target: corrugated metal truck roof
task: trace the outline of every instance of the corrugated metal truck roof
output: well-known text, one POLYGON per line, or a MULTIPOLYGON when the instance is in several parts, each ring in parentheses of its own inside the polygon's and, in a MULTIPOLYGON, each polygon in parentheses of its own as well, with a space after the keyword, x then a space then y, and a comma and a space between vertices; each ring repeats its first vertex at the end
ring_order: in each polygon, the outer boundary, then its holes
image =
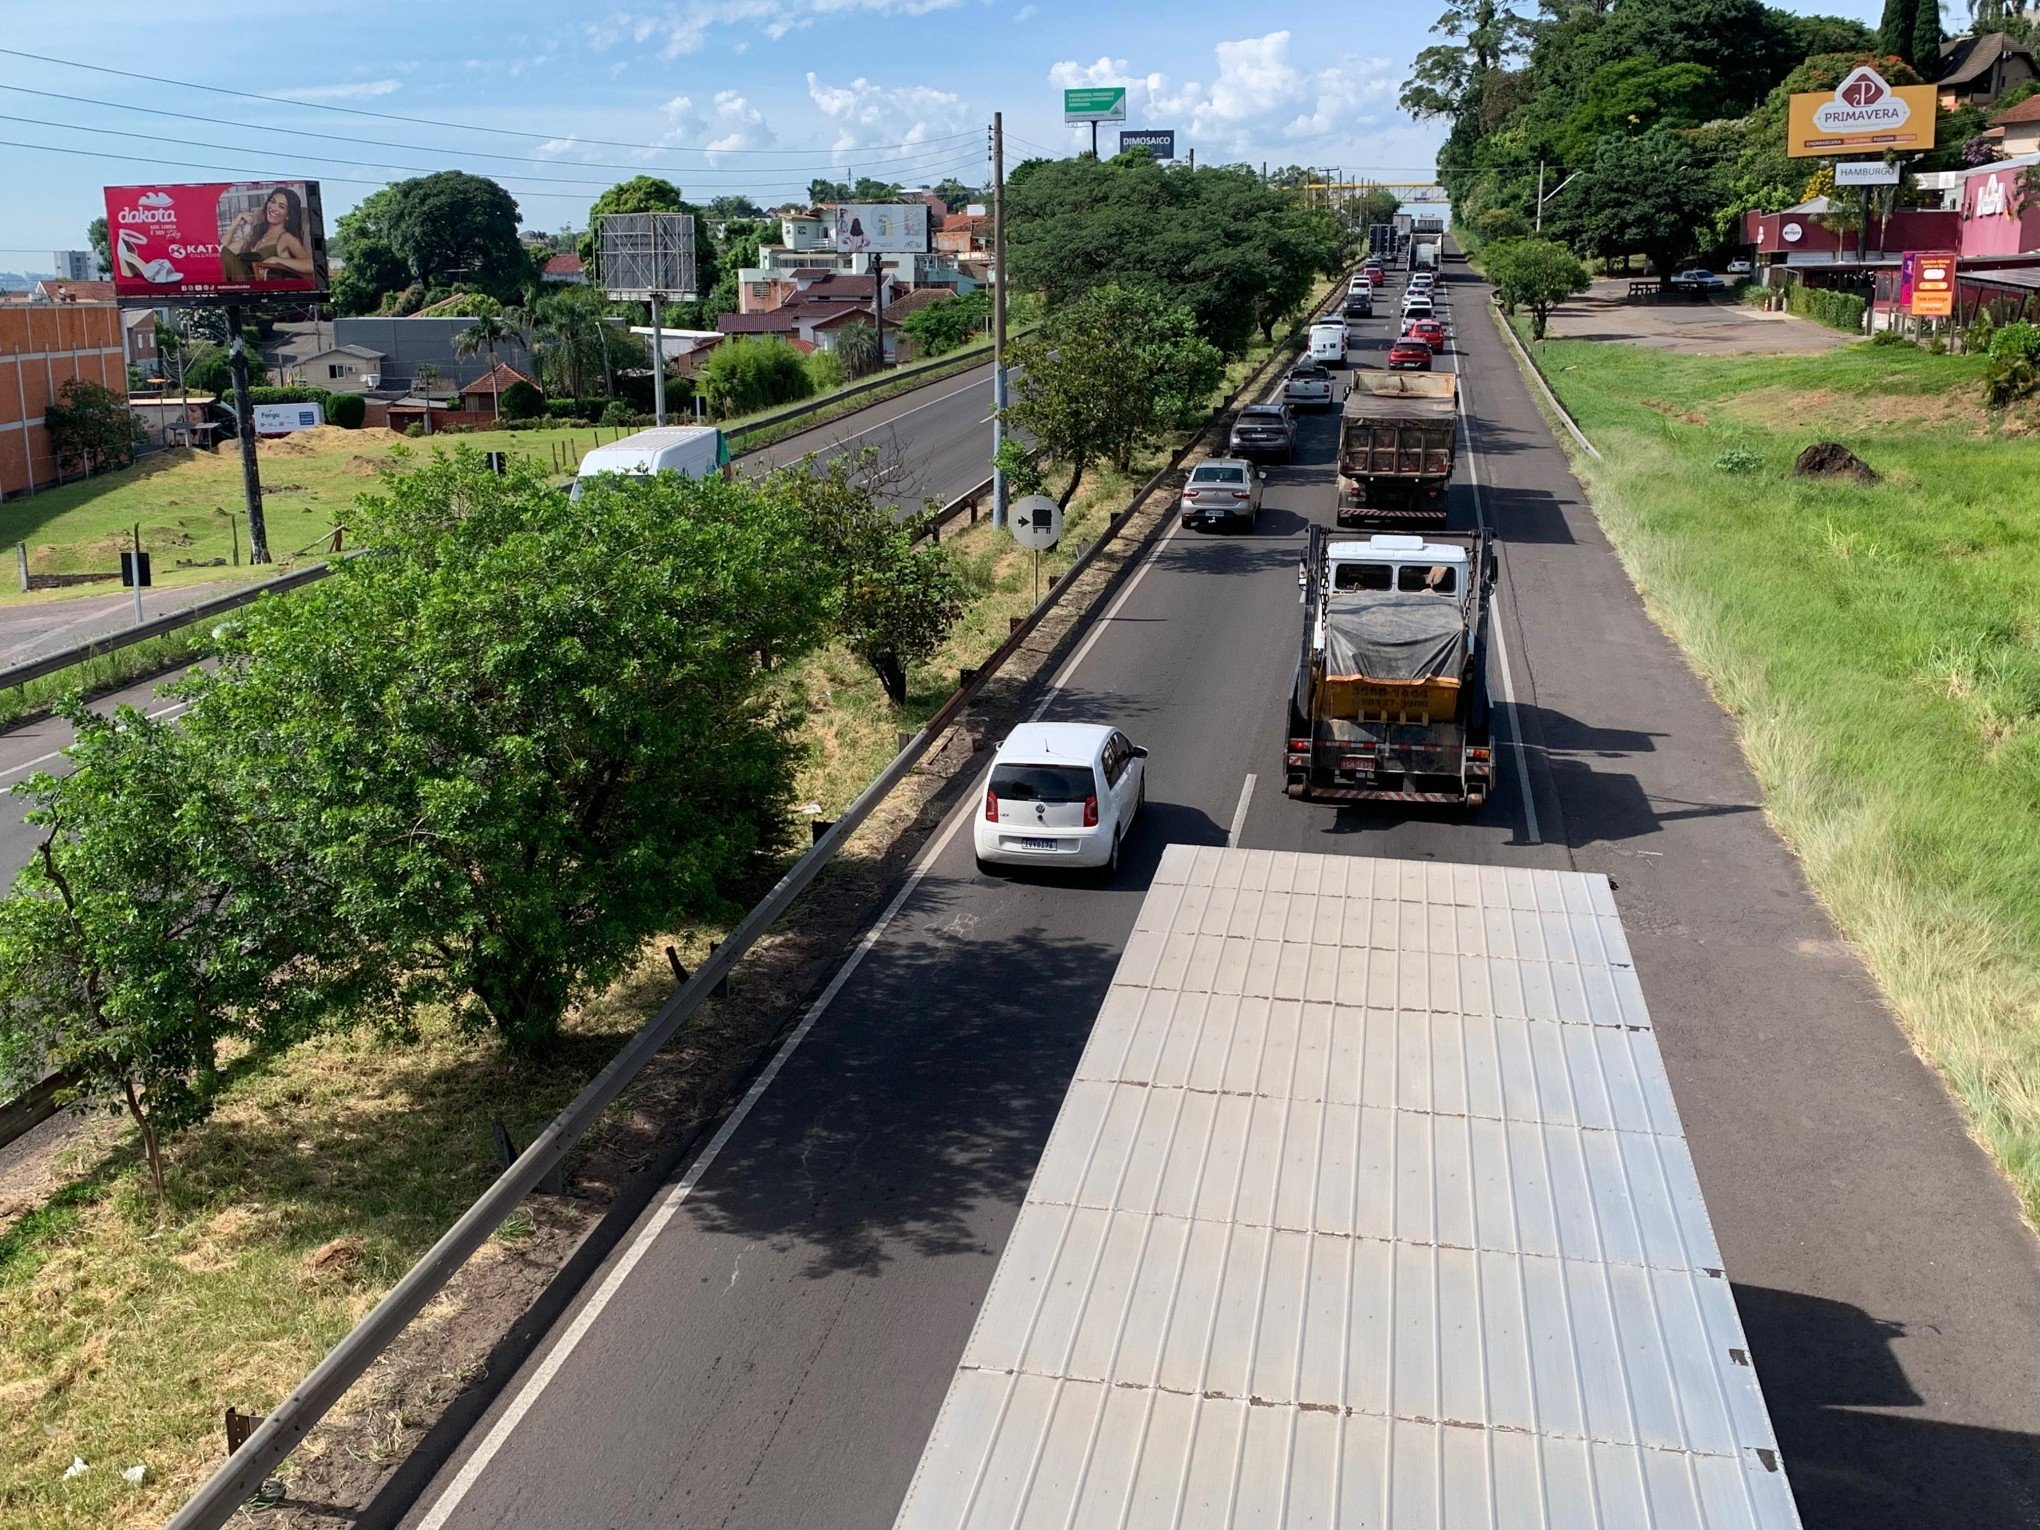
POLYGON ((1174 846, 1165 851, 898 1521, 901 1530, 991 1526, 1792 1527, 1797 1517, 1607 879, 1584 873, 1174 846))

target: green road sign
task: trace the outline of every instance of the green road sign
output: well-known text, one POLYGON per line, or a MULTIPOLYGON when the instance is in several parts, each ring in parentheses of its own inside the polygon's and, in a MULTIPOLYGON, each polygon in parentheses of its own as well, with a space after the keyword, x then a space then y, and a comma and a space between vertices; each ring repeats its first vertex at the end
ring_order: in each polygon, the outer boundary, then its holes
POLYGON ((1127 88, 1121 86, 1066 89, 1064 93, 1065 123, 1125 121, 1127 88))

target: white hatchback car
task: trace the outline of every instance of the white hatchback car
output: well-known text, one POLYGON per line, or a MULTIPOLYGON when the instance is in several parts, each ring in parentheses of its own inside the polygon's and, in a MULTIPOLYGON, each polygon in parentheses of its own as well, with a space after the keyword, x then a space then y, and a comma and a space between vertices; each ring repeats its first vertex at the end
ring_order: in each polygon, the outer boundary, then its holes
POLYGON ((998 747, 984 800, 975 820, 974 842, 979 870, 1000 866, 1060 866, 1116 871, 1122 842, 1144 802, 1147 752, 1110 725, 1073 723, 1028 723, 1016 728, 998 747))

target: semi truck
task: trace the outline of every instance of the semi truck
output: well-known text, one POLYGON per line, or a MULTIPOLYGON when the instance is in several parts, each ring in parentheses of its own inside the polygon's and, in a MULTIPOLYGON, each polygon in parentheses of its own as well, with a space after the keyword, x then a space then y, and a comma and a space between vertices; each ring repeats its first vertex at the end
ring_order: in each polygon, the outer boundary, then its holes
POLYGON ((1452 472, 1457 429, 1457 377, 1447 372, 1379 372, 1355 371, 1343 406, 1338 449, 1336 518, 1339 526, 1443 524, 1446 516, 1446 488, 1452 472))
POLYGON ((1274 1526, 1419 1530, 1798 1530, 1795 1504, 1608 878, 1598 873, 1175 844, 1164 849, 904 1500, 895 1530, 1274 1526))
POLYGON ((1341 802, 1376 800, 1483 805, 1493 783, 1492 712, 1487 676, 1488 615, 1496 566, 1488 533, 1338 537, 1312 526, 1299 572, 1303 608, 1302 631, 1285 735, 1284 776, 1288 796, 1301 800, 1341 802))
POLYGON ((1413 271, 1438 271, 1442 255, 1442 235, 1421 233, 1413 235, 1409 248, 1409 268, 1413 271))

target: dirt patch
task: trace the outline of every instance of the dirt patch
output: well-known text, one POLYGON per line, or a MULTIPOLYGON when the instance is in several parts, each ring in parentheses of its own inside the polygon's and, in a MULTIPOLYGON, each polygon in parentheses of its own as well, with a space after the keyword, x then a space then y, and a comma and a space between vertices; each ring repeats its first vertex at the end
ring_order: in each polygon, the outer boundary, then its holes
POLYGON ((1977 435, 1986 431, 1988 420, 1979 395, 1971 390, 1950 389, 1930 394, 1894 393, 1856 394, 1824 389, 1797 389, 1780 385, 1745 392, 1723 406, 1726 414, 1736 419, 1767 425, 1782 419, 1821 430, 1902 430, 1925 427, 1966 428, 1977 435))

